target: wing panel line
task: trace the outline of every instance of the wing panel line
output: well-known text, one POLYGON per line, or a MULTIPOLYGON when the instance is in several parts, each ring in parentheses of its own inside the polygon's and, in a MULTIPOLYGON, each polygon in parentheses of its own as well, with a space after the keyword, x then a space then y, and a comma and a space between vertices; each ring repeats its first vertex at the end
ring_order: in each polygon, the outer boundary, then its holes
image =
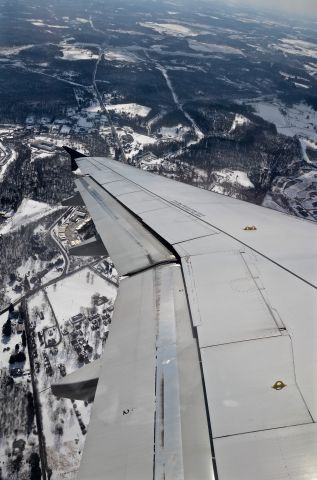
MULTIPOLYGON (((108 169, 115 173, 116 173, 126 180, 136 185, 140 188, 163 201, 168 203, 172 206, 192 216, 198 220, 222 233, 238 242, 242 245, 248 248, 267 260, 271 262, 285 271, 294 276, 316 290, 317 290, 317 286, 312 283, 276 261, 262 253, 253 247, 244 242, 215 225, 205 220, 200 216, 188 211, 184 207, 179 204, 175 204, 167 200, 163 197, 142 186, 136 182, 123 175, 120 173, 118 173, 110 167, 106 166, 99 162, 103 167, 108 169)), ((185 241, 179 243, 185 243, 185 241)))

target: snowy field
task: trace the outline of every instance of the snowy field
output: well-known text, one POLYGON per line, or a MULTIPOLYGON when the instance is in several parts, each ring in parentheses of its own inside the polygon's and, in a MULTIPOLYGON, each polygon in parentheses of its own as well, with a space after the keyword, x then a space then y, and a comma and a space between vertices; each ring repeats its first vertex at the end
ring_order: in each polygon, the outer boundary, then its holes
MULTIPOLYGON (((223 183, 238 184, 238 185, 248 189, 250 188, 254 188, 253 184, 250 180, 245 172, 240 171, 236 170, 224 169, 223 170, 212 172, 217 176, 217 180, 218 186, 222 184, 223 183)), ((221 192, 218 193, 222 193, 222 190, 221 192)))
POLYGON ((0 57, 3 56, 10 56, 19 54, 21 51, 29 49, 35 46, 31 44, 29 45, 25 45, 9 47, 0 47, 0 57))
POLYGON ((52 158, 55 154, 55 152, 51 152, 39 151, 39 149, 33 148, 31 148, 31 158, 30 163, 32 163, 36 160, 41 160, 48 159, 52 158))
POLYGON ((308 72, 308 74, 315 78, 317 78, 317 64, 315 63, 309 63, 304 66, 306 71, 308 72))
POLYGON ((288 107, 276 101, 269 102, 263 101, 253 101, 249 103, 256 109, 256 114, 263 118, 263 119, 276 125, 278 132, 291 137, 298 136, 313 142, 317 142, 317 131, 315 130, 317 123, 317 112, 305 103, 301 103, 297 104, 292 107, 288 107))
POLYGON ((97 60, 98 58, 98 54, 94 53, 88 49, 82 48, 76 45, 71 45, 65 43, 61 45, 62 51, 63 56, 62 57, 63 60, 75 61, 82 60, 97 60))
POLYGON ((114 300, 116 295, 116 288, 96 274, 92 272, 88 278, 87 274, 88 270, 84 269, 46 288, 46 290, 52 306, 57 317, 60 322, 63 322, 79 312, 81 308, 91 307, 91 297, 96 292, 106 296, 106 297, 114 300))
POLYGON ((141 134, 138 133, 129 127, 124 127, 117 131, 119 138, 123 141, 125 136, 130 136, 134 139, 128 142, 128 144, 125 148, 125 152, 127 157, 132 159, 136 155, 141 151, 142 151, 144 146, 156 143, 156 138, 141 134))
POLYGON ((48 24, 39 19, 29 19, 30 23, 35 26, 38 27, 54 29, 68 29, 69 27, 70 26, 62 25, 48 24))
MULTIPOLYGON (((15 275, 18 280, 19 277, 20 281, 11 282, 7 282, 4 289, 4 292, 7 298, 12 302, 13 302, 21 298, 21 297, 25 292, 24 285, 24 279, 26 275, 29 281, 33 277, 35 278, 37 274, 44 271, 45 269, 48 270, 46 274, 41 276, 41 283, 43 284, 51 280, 56 279, 61 276, 61 272, 56 269, 58 268, 47 268, 48 263, 54 262, 58 259, 63 260, 63 263, 59 264, 59 268, 63 268, 64 264, 63 256, 58 255, 46 262, 41 261, 37 258, 36 260, 31 257, 16 270, 15 275), (20 288, 16 287, 20 286, 20 288)), ((33 285, 31 281, 31 288, 33 288, 33 285)))
POLYGON ((104 59, 109 62, 113 62, 117 61, 119 62, 134 63, 140 60, 139 59, 136 55, 135 55, 131 53, 127 53, 126 51, 125 51, 117 49, 113 50, 105 50, 104 53, 104 59))
POLYGON ((140 25, 146 28, 149 28, 161 34, 165 34, 177 37, 197 36, 202 32, 197 32, 190 28, 186 26, 175 23, 163 23, 145 22, 141 22, 140 25))
POLYGON ((124 104, 106 105, 107 110, 116 112, 117 113, 125 114, 132 118, 136 117, 140 117, 144 118, 148 116, 151 110, 151 108, 141 105, 134 103, 127 103, 129 104, 124 104))
POLYGON ((246 125, 250 124, 250 120, 244 116, 239 114, 236 114, 233 123, 229 132, 230 133, 234 132, 235 131, 237 127, 246 125))
POLYGON ((297 39, 285 38, 280 39, 280 43, 276 45, 273 45, 274 48, 286 54, 297 55, 314 58, 317 59, 317 44, 297 39))
POLYGON ((13 217, 7 220, 4 224, 0 229, 0 233, 3 234, 17 230, 27 223, 31 223, 36 221, 47 215, 59 210, 63 209, 65 207, 52 207, 46 203, 42 202, 38 202, 27 198, 24 198, 17 211, 13 217))
POLYGON ((199 35, 210 34, 209 26, 205 25, 202 25, 200 30, 200 25, 196 25, 192 28, 191 24, 184 25, 179 23, 166 23, 144 22, 140 22, 140 27, 150 28, 156 32, 162 35, 170 35, 174 37, 186 38, 187 37, 196 37, 199 35))
POLYGON ((190 128, 180 124, 177 125, 172 127, 161 127, 157 133, 161 134, 164 139, 169 139, 179 141, 181 141, 185 134, 189 132, 190 128))
POLYGON ((195 40, 188 40, 188 44, 191 49, 196 51, 208 53, 218 53, 236 55, 243 55, 244 57, 244 53, 240 49, 232 47, 226 45, 214 44, 199 42, 195 40))

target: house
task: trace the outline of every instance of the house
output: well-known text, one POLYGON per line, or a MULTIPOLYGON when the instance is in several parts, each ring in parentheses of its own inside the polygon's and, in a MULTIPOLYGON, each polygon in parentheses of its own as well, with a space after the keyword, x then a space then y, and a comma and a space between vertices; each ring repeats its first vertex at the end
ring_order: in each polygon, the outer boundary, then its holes
POLYGON ((107 297, 103 296, 101 296, 97 298, 96 301, 96 305, 99 306, 107 302, 108 302, 108 301, 107 297))
POLYGON ((76 315, 72 317, 71 316, 71 321, 73 325, 77 323, 82 323, 80 322, 84 321, 85 317, 82 313, 80 313, 76 315))

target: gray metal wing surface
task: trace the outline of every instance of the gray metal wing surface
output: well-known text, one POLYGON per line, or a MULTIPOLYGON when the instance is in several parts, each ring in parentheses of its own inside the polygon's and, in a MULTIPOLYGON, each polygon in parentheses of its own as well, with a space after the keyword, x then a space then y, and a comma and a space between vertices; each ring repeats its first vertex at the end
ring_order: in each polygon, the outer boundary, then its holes
POLYGON ((317 343, 317 294, 317 228, 316 224, 157 176, 109 159, 92 157, 76 160, 84 176, 76 180, 77 187, 93 218, 99 235, 122 277, 115 306, 112 330, 98 370, 100 374, 79 479, 185 479, 194 480, 218 478, 222 480, 315 480, 317 475, 317 343))

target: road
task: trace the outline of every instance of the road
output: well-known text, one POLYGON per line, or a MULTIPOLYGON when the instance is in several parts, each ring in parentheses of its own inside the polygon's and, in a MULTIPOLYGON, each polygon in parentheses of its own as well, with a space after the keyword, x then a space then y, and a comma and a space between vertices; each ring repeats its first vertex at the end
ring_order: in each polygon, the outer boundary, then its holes
POLYGON ((53 231, 55 227, 62 218, 69 213, 70 214, 73 210, 72 206, 68 208, 66 212, 65 212, 52 224, 48 230, 48 232, 50 235, 52 239, 57 246, 64 259, 64 265, 63 274, 65 274, 68 272, 70 263, 69 257, 67 252, 63 245, 59 242, 57 237, 55 235, 54 231, 53 231))
POLYGON ((190 144, 198 143, 203 137, 204 139, 204 135, 194 120, 189 114, 189 113, 185 111, 183 106, 179 100, 177 95, 174 89, 166 69, 162 65, 155 61, 155 65, 157 69, 161 71, 162 74, 171 93, 174 102, 178 110, 180 110, 188 121, 190 122, 195 132, 197 138, 197 142, 193 142, 190 144))
POLYGON ((121 156, 121 160, 125 163, 127 163, 127 159, 122 145, 120 139, 118 135, 115 127, 112 121, 111 116, 108 111, 101 95, 98 88, 96 78, 99 64, 102 60, 103 56, 103 51, 102 46, 99 51, 99 56, 96 62, 95 67, 93 72, 92 83, 95 93, 100 105, 101 111, 106 114, 112 133, 114 139, 121 156))
POLYGON ((3 178, 5 172, 10 163, 11 163, 16 159, 17 155, 15 151, 10 149, 9 147, 5 147, 1 141, 0 143, 0 178, 2 177, 3 178))
MULTIPOLYGON (((83 265, 76 269, 72 271, 67 273, 63 273, 62 275, 51 280, 41 285, 30 290, 12 303, 14 307, 20 304, 24 300, 29 298, 40 291, 40 290, 56 283, 63 279, 73 275, 82 270, 89 267, 94 265, 102 260, 103 257, 98 258, 98 259, 83 265)), ((0 310, 0 315, 8 311, 9 307, 10 306, 6 306, 1 312, 0 310)))
MULTIPOLYGON (((42 289, 43 293, 44 293, 45 299, 49 306, 53 317, 55 322, 55 326, 57 329, 59 333, 59 341, 55 343, 54 347, 55 346, 57 346, 61 343, 62 339, 62 333, 54 310, 48 295, 45 289, 42 289)), ((45 328, 42 330, 44 334, 44 331, 49 330, 51 327, 52 326, 45 328)), ((44 339, 46 349, 48 347, 46 339, 44 335, 44 339)))
POLYGON ((33 396, 34 408, 36 420, 38 434, 39 444, 39 450, 41 465, 42 476, 42 480, 47 480, 50 476, 48 467, 47 462, 47 458, 45 437, 43 431, 43 427, 41 409, 41 404, 39 399, 36 379, 36 375, 34 365, 34 360, 32 352, 31 330, 28 313, 27 303, 25 298, 24 298, 21 305, 24 319, 27 344, 29 356, 30 364, 30 368, 33 396))
MULTIPOLYGON (((64 260, 64 267, 63 271, 61 275, 50 280, 45 283, 27 291, 20 297, 11 303, 15 307, 24 301, 37 293, 42 289, 54 284, 59 281, 76 273, 88 267, 92 267, 103 259, 103 257, 99 257, 97 260, 93 260, 70 272, 69 271, 70 262, 69 258, 68 253, 58 240, 56 236, 54 235, 53 230, 57 224, 67 213, 71 214, 73 210, 73 207, 71 207, 55 220, 53 224, 49 227, 48 232, 60 251, 63 256, 64 260)), ((9 305, 0 311, 0 315, 8 311, 9 305)), ((95 270, 95 273, 100 273, 95 270)))

